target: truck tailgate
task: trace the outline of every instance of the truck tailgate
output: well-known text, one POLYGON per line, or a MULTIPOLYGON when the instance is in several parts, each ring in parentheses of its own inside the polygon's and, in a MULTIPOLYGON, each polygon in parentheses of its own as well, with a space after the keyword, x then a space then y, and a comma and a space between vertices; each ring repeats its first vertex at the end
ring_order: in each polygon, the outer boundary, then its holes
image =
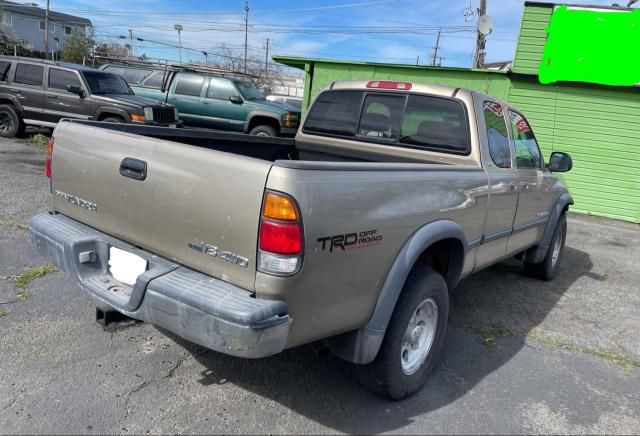
POLYGON ((257 238, 262 197, 271 162, 157 139, 72 123, 61 122, 56 130, 52 164, 53 209, 94 228, 169 259, 249 290, 254 289, 257 238), (143 181, 135 172, 141 161, 147 165, 143 181), (126 158, 133 168, 133 174, 121 167, 126 158))

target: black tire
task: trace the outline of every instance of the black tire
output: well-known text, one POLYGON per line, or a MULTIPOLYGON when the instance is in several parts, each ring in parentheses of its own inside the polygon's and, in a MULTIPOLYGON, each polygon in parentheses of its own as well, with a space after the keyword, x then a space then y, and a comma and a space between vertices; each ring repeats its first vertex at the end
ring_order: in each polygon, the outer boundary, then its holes
POLYGON ((551 242, 544 259, 539 263, 534 263, 524 262, 524 269, 526 274, 532 277, 548 281, 552 280, 555 276, 559 268, 566 241, 567 227, 566 217, 563 213, 559 219, 551 242), (558 251, 557 256, 553 257, 557 247, 558 251))
POLYGON ((365 388, 376 394, 395 400, 401 400, 419 391, 424 385, 437 361, 438 356, 445 338, 449 307, 449 296, 446 282, 440 274, 428 268, 420 268, 414 270, 409 276, 400 295, 390 321, 381 347, 374 361, 366 365, 355 365, 355 373, 358 380, 365 388), (403 369, 404 354, 403 347, 405 336, 414 314, 420 305, 428 301, 434 302, 437 309, 436 327, 434 336, 426 356, 413 372, 407 374, 403 369))
POLYGON ((24 133, 25 129, 25 126, 20 117, 13 106, 6 104, 4 105, 0 105, 0 137, 12 138, 24 133))
POLYGON ((249 135, 259 136, 278 137, 277 132, 273 127, 266 125, 260 125, 255 127, 250 131, 249 135))
POLYGON ((125 121, 125 120, 119 117, 107 117, 101 120, 101 121, 105 122, 118 123, 124 123, 125 121))

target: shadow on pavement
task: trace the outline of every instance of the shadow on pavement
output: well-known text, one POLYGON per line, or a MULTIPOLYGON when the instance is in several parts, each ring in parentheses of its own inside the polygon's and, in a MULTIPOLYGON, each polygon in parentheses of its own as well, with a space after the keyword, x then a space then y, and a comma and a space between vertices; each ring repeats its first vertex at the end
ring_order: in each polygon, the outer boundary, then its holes
POLYGON ((482 344, 480 336, 471 332, 474 327, 490 327, 499 325, 524 334, 540 324, 575 281, 584 276, 597 280, 605 279, 591 272, 592 264, 588 253, 566 246, 559 276, 552 282, 543 282, 523 276, 520 262, 509 260, 474 275, 463 281, 456 291, 458 304, 453 308, 450 317, 451 321, 440 360, 424 389, 416 395, 401 402, 391 402, 368 393, 353 380, 350 364, 335 358, 319 358, 307 347, 292 349, 275 356, 258 360, 244 360, 209 351, 171 335, 179 343, 189 350, 204 367, 199 382, 205 386, 230 383, 271 400, 279 402, 294 412, 338 431, 350 433, 376 433, 398 430, 412 423, 416 416, 444 407, 457 400, 474 387, 485 377, 498 369, 514 357, 525 344, 524 337, 519 337, 491 349, 482 344))

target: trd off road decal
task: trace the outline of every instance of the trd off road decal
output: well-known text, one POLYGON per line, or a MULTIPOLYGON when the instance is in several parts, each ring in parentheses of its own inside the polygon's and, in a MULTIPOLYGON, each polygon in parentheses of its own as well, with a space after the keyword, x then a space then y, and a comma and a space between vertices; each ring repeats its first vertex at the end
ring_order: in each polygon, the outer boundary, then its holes
POLYGON ((368 230, 357 232, 337 235, 318 238, 317 241, 321 243, 321 248, 323 251, 328 249, 331 253, 335 249, 348 250, 367 247, 381 244, 384 235, 379 234, 377 230, 368 230))

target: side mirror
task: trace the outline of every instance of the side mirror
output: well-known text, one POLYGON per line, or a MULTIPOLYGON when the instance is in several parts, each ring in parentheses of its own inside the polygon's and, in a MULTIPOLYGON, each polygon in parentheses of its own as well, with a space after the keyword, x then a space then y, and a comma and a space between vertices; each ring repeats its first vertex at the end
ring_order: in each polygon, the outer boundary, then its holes
POLYGON ((562 152, 553 152, 550 157, 549 163, 547 168, 553 172, 566 172, 571 170, 573 165, 572 159, 570 155, 566 153, 562 152))
POLYGON ((66 87, 68 92, 76 94, 82 98, 86 97, 85 96, 85 93, 83 89, 79 86, 73 85, 67 85, 67 87, 66 87))
POLYGON ((243 102, 242 98, 240 96, 236 95, 232 96, 230 96, 229 99, 232 103, 237 104, 242 104, 243 102))

